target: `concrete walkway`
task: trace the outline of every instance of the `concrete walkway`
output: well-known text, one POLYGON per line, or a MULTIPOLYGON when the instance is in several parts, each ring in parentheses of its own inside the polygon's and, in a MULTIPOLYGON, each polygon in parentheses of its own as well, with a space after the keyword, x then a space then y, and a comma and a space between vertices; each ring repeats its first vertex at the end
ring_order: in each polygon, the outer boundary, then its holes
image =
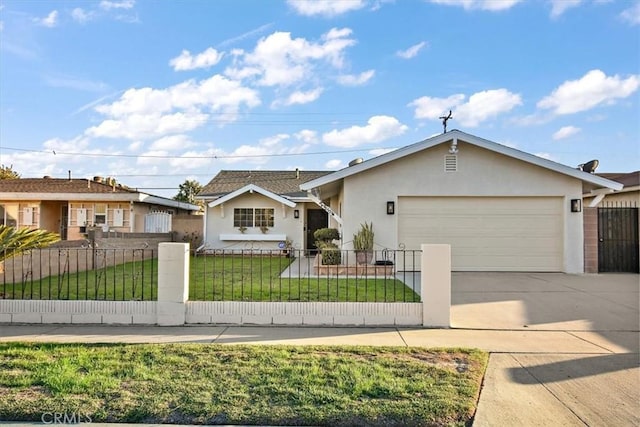
POLYGON ((0 342, 15 341, 99 343, 154 343, 187 342, 228 344, 365 345, 440 347, 476 347, 491 353, 473 426, 640 426, 640 390, 639 275, 598 275, 459 273, 453 275, 452 329, 267 327, 207 326, 168 327, 49 325, 27 326, 0 326, 0 342))

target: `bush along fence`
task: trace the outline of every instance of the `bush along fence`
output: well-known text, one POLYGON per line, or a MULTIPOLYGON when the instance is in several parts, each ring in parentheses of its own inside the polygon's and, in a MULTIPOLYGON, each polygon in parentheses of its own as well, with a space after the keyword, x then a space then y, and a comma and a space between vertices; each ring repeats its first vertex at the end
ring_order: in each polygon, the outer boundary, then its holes
POLYGON ((5 265, 5 272, 0 283, 0 323, 109 323, 179 325, 199 323, 210 324, 361 325, 402 325, 448 327, 450 306, 450 248, 446 245, 423 245, 422 251, 375 251, 366 262, 360 262, 354 251, 340 251, 327 257, 323 253, 310 257, 302 251, 282 250, 213 251, 192 256, 186 243, 161 243, 157 252, 146 250, 131 251, 126 254, 113 249, 102 252, 89 248, 74 255, 52 252, 48 266, 58 265, 58 269, 51 267, 36 269, 24 266, 38 261, 44 252, 33 258, 35 251, 5 265), (420 272, 408 271, 421 265, 420 272))

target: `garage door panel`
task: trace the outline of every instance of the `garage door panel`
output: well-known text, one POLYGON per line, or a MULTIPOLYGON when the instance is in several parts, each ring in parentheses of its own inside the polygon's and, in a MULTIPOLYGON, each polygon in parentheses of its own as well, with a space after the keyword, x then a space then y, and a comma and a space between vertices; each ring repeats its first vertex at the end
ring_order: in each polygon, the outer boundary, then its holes
MULTIPOLYGON (((399 224, 398 229, 399 243, 404 244, 407 249, 419 249, 422 243, 450 244, 452 248, 452 265, 454 270, 463 271, 562 271, 563 248, 562 244, 563 238, 562 197, 461 197, 457 198, 437 197, 399 197, 399 224)), ((406 263, 403 267, 409 269, 419 269, 419 263, 406 263)))

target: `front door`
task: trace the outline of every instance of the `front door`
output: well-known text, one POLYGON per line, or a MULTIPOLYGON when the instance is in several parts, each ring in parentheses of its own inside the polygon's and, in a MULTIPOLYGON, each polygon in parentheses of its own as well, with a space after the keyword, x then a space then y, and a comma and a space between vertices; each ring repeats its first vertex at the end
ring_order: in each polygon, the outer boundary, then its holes
POLYGON ((315 231, 319 229, 328 227, 328 214, 324 210, 318 209, 308 209, 306 216, 306 247, 307 251, 313 253, 317 252, 313 235, 315 231))

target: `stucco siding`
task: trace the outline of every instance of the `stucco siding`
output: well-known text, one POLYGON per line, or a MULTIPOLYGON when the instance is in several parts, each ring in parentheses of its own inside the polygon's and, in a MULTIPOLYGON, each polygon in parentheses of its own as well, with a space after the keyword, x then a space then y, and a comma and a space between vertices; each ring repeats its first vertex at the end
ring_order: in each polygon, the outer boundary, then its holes
POLYGON ((291 208, 263 195, 255 193, 251 194, 247 193, 212 208, 207 206, 206 225, 206 248, 217 249, 225 248, 230 249, 279 249, 279 244, 282 240, 278 239, 272 240, 270 236, 285 236, 293 242, 294 247, 302 249, 304 240, 303 233, 303 226, 305 215, 304 204, 298 203, 295 208, 291 208), (270 227, 267 232, 263 234, 260 228, 250 227, 243 233, 234 225, 234 211, 237 208, 274 208, 274 227, 270 227), (299 210, 299 218, 294 218, 295 209, 299 210), (234 240, 233 235, 238 236, 238 240, 234 240), (221 236, 226 239, 221 241, 221 236))
POLYGON ((345 247, 350 247, 353 235, 364 221, 373 222, 374 226, 376 248, 397 248, 398 216, 398 196, 490 196, 494 197, 523 196, 562 197, 563 201, 563 267, 565 272, 578 273, 583 272, 583 237, 582 214, 569 212, 570 199, 582 199, 582 185, 580 180, 459 141, 456 172, 444 172, 444 157, 448 154, 449 144, 443 144, 353 175, 344 179, 342 213, 344 224, 343 234, 345 247), (396 205, 396 215, 387 215, 386 201, 393 201, 396 205))

